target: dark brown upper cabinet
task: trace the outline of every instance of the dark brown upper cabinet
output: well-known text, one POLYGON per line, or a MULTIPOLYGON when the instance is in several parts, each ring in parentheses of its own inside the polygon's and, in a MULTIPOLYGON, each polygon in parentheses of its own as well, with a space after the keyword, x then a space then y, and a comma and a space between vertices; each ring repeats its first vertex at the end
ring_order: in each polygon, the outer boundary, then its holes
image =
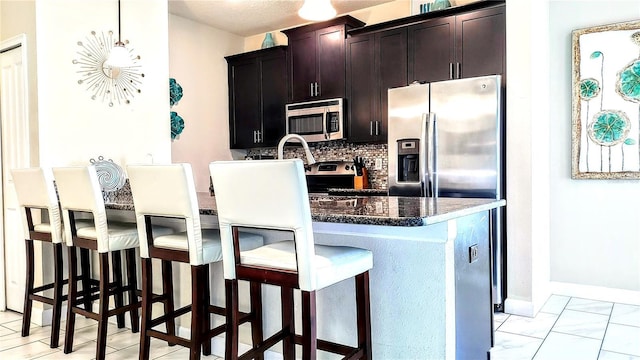
POLYGON ((407 27, 349 37, 346 42, 347 71, 346 94, 348 101, 348 113, 349 125, 348 140, 352 142, 387 142, 387 89, 407 85, 407 27))
POLYGON ((286 46, 279 46, 226 57, 228 66, 229 104, 229 117, 230 149, 243 149, 276 146, 280 138, 285 135, 285 106, 288 95, 287 83, 286 46))
POLYGON ((439 18, 429 19, 417 24, 408 27, 408 59, 409 69, 408 73, 409 81, 428 82, 505 73, 505 9, 504 5, 439 18))
POLYGON ((288 37, 288 55, 290 90, 290 100, 294 102, 317 99, 345 97, 345 40, 347 30, 364 26, 364 23, 350 16, 343 16, 327 21, 281 31, 288 37))

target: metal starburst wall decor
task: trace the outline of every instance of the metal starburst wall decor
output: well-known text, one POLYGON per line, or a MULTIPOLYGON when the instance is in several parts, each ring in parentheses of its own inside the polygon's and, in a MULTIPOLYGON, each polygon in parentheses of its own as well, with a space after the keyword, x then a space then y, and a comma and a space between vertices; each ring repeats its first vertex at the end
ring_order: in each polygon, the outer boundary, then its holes
POLYGON ((573 51, 573 63, 572 150, 572 179, 640 179, 640 21, 634 21, 593 27, 572 31, 573 51))
MULTIPOLYGON (((111 107, 117 104, 129 104, 134 96, 141 92, 141 86, 144 75, 141 68, 139 55, 135 55, 132 49, 128 46, 131 58, 132 66, 122 67, 111 67, 104 65, 116 40, 113 31, 99 33, 93 31, 84 40, 77 42, 78 50, 72 62, 77 66, 79 78, 76 82, 92 94, 91 99, 105 102, 111 107)), ((129 41, 124 41, 126 45, 129 41)))

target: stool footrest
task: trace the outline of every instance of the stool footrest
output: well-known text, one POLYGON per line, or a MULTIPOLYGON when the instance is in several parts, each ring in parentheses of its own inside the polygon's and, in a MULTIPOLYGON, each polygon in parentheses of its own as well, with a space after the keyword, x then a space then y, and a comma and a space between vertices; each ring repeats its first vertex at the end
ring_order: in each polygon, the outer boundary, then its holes
POLYGON ((258 344, 255 344, 254 347, 238 357, 238 360, 254 359, 256 355, 261 354, 265 351, 278 343, 284 339, 290 336, 289 330, 282 329, 271 336, 258 344))
POLYGON ((165 323, 170 320, 174 320, 180 316, 184 315, 189 312, 191 311, 191 305, 187 305, 183 307, 175 310, 170 314, 166 314, 159 317, 150 321, 150 327, 152 328, 158 325, 165 323))
POLYGON ((177 336, 172 336, 166 333, 157 330, 149 329, 147 332, 147 336, 155 338, 180 345, 189 349, 190 345, 190 340, 177 336))
MULTIPOLYGON (((52 298, 47 297, 39 295, 31 294, 30 293, 29 297, 31 300, 35 300, 40 302, 45 303, 49 305, 54 305, 54 299, 52 298)), ((63 295, 61 298, 61 301, 66 301, 67 299, 67 295, 63 295)))

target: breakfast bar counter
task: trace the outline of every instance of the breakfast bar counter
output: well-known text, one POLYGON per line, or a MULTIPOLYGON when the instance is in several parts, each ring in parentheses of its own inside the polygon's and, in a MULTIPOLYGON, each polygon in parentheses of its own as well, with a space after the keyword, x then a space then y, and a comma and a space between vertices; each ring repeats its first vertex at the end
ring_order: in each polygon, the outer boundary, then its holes
MULTIPOLYGON (((445 221, 469 214, 504 206, 506 200, 457 198, 437 198, 382 196, 369 196, 365 195, 349 196, 314 194, 309 195, 312 218, 313 222, 321 222, 351 224, 410 227, 419 226, 424 226, 445 221)), ((217 216, 215 196, 200 191, 197 195, 201 215, 217 216)), ((134 207, 130 196, 124 195, 104 204, 107 209, 133 211, 134 207)))
MULTIPOLYGON (((492 323, 493 309, 491 291, 490 210, 506 205, 504 200, 375 196, 336 196, 309 194, 315 242, 319 244, 352 246, 366 248, 373 252, 374 266, 370 273, 373 359, 486 359, 492 345, 492 323)), ((344 281, 317 292, 317 330, 319 338, 355 345, 355 298, 352 281, 344 281), (346 305, 338 307, 328 305, 338 303, 346 305)), ((280 324, 279 289, 264 285, 263 292, 265 336, 278 330, 280 324)), ((198 193, 198 199, 204 226, 217 226, 215 198, 206 193, 198 193)), ((222 267, 219 263, 212 266, 212 304, 224 305, 224 288, 222 278, 222 267)), ((131 200, 115 198, 105 206, 112 210, 133 210, 131 200)), ((224 339, 214 338, 213 353, 219 356, 224 355, 224 339)), ((241 346, 251 343, 251 335, 247 329, 241 329, 241 346)), ((179 291, 186 301, 190 300, 189 280, 179 291)), ((265 232, 265 242, 278 241, 278 236, 265 232)), ((180 325, 180 331, 188 331, 189 321, 180 325)), ((332 358, 328 354, 320 353, 318 358, 332 358)), ((243 300, 241 291, 241 306, 248 306, 243 300)), ((220 324, 217 318, 212 325, 220 324)))

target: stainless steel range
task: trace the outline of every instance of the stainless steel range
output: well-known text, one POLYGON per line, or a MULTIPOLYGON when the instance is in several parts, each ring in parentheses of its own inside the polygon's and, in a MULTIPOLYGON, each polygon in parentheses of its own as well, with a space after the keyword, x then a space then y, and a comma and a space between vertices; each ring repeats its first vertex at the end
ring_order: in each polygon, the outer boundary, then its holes
POLYGON ((349 189, 354 189, 354 180, 355 170, 353 162, 345 161, 325 161, 312 164, 306 172, 306 177, 309 193, 328 193, 328 189, 334 188, 349 189))

